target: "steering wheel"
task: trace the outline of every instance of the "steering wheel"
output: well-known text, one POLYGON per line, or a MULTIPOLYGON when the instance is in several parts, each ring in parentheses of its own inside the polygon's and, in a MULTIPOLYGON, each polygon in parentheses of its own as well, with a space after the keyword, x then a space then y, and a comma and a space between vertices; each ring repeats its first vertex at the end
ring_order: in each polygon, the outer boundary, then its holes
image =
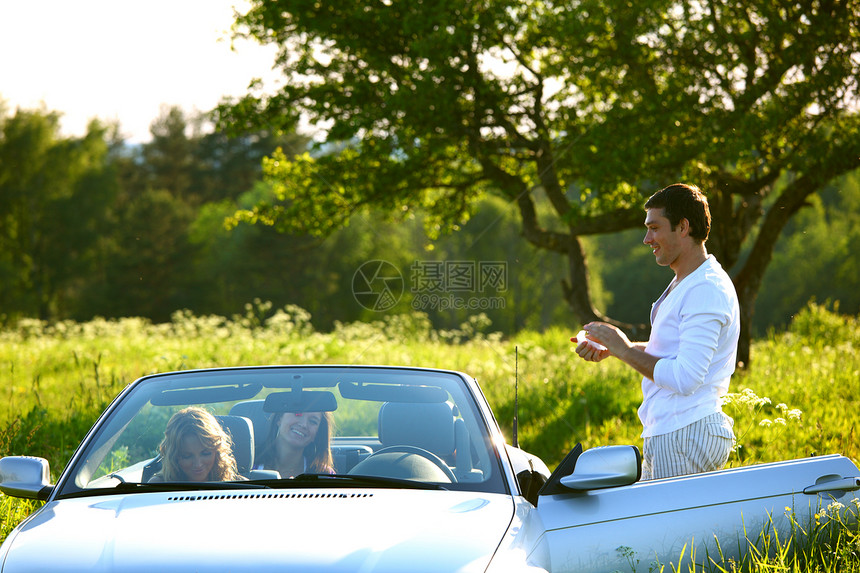
POLYGON ((381 456, 388 454, 400 453, 417 455, 429 461, 445 474, 451 483, 457 483, 457 478, 448 466, 440 457, 433 453, 420 447, 408 445, 394 445, 380 449, 354 467, 349 473, 360 473, 360 466, 368 465, 372 466, 372 462, 381 461, 381 456))

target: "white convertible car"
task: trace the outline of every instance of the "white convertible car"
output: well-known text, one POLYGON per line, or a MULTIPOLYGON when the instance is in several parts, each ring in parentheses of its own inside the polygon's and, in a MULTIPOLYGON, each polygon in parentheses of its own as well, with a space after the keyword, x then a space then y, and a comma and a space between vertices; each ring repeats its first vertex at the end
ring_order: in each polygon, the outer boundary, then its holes
POLYGON ((314 571, 411 572, 500 571, 598 572, 686 568, 692 559, 704 563, 742 557, 763 529, 791 535, 792 527, 827 507, 857 508, 860 471, 847 457, 831 455, 654 481, 640 481, 640 454, 635 446, 576 447, 551 474, 541 460, 506 443, 476 380, 460 372, 422 368, 354 366, 267 366, 186 371, 145 376, 125 388, 94 425, 53 486, 46 459, 14 455, 0 460, 0 489, 6 494, 47 502, 10 533, 0 549, 1 573, 84 571, 138 572, 177 571, 215 572, 314 571), (228 430, 242 480, 193 482, 151 478, 163 469, 158 450, 169 417, 189 405, 203 406, 228 430), (337 429, 331 442, 335 473, 302 473, 286 480, 273 469, 257 469, 273 414, 331 412, 337 429))

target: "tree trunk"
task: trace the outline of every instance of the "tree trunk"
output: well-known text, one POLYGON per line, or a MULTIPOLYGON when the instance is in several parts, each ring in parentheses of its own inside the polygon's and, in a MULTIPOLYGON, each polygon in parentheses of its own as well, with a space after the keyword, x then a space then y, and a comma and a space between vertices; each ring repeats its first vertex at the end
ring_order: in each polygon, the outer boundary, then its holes
POLYGON ((591 299, 586 258, 580 242, 578 238, 573 237, 569 244, 567 255, 569 264, 569 280, 562 280, 562 288, 565 299, 572 309, 576 319, 582 324, 594 321, 602 321, 613 325, 624 331, 632 340, 646 340, 650 333, 650 325, 625 323, 610 318, 597 311, 591 303, 591 299))
POLYGON ((739 368, 748 368, 751 363, 751 321, 754 314, 755 303, 764 275, 772 257, 774 248, 785 225, 796 212, 805 205, 808 197, 815 192, 820 184, 809 177, 801 177, 793 182, 781 193, 776 202, 766 213, 761 228, 748 257, 740 269, 733 278, 739 301, 741 316, 741 329, 737 360, 739 368))

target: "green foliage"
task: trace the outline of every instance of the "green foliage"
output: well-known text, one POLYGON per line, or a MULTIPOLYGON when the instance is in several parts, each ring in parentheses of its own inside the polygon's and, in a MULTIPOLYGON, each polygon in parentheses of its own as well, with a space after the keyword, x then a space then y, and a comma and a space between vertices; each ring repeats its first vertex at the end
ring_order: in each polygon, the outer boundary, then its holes
POLYGON ((105 254, 102 270, 104 283, 91 285, 93 289, 87 296, 90 311, 94 310, 107 316, 143 315, 158 321, 168 320, 170 309, 183 303, 180 293, 191 283, 187 271, 191 263, 191 247, 187 239, 188 226, 195 216, 190 206, 179 197, 164 189, 156 190, 149 189, 127 202, 119 214, 110 249, 105 254))
POLYGON ((805 209, 799 213, 785 230, 783 238, 774 253, 774 258, 765 277, 756 305, 755 330, 761 333, 772 327, 781 329, 791 321, 791 317, 801 310, 811 296, 820 301, 837 301, 842 312, 853 315, 860 311, 860 290, 857 285, 860 274, 860 260, 857 255, 860 251, 860 171, 855 171, 829 186, 805 209))
MULTIPOLYGON (((558 295, 558 286, 567 271, 558 264, 554 254, 539 249, 521 240, 519 224, 515 208, 509 203, 494 197, 488 197, 477 203, 472 217, 455 231, 431 242, 420 230, 421 218, 409 224, 418 240, 411 246, 416 258, 405 270, 409 273, 411 307, 427 313, 436 328, 455 328, 476 312, 482 312, 490 319, 495 329, 509 336, 524 329, 539 330, 571 321, 570 309, 558 295), (448 292, 470 302, 483 302, 476 308, 443 308, 439 305, 421 305, 423 301, 433 302, 426 295, 431 293, 416 287, 413 283, 414 271, 411 266, 434 262, 442 264, 446 261, 463 261, 496 263, 504 266, 506 280, 499 284, 481 284, 478 269, 474 289, 464 293, 448 292)), ((606 293, 595 287, 597 300, 602 300, 606 293)), ((548 206, 540 205, 545 210, 548 206)))
MULTIPOLYGON (((377 320, 336 324, 329 334, 314 329, 308 312, 291 304, 278 308, 258 299, 232 317, 176 312, 169 323, 155 324, 143 319, 95 320, 86 323, 25 320, 0 332, 0 362, 10 382, 4 389, 0 420, 5 420, 4 445, 16 454, 38 445, 55 466, 62 464, 101 410, 128 381, 154 371, 258 363, 383 363, 432 366, 461 370, 478 378, 508 436, 513 418, 514 384, 519 387, 520 442, 551 464, 557 463, 578 440, 588 447, 610 443, 639 443, 640 424, 635 410, 641 399, 638 376, 616 360, 591 365, 575 359, 569 340, 571 329, 551 328, 544 332, 524 331, 512 338, 503 338, 484 315, 477 314, 453 329, 435 329, 425 314, 382 314, 377 320)), ((860 341, 858 320, 813 304, 798 315, 789 331, 756 342, 757 368, 735 374, 727 410, 734 418, 743 455, 737 462, 768 461, 838 451, 860 460, 854 419, 844 413, 856 411, 860 365, 855 350, 860 341)))
POLYGON ((748 459, 746 453, 746 448, 752 444, 756 445, 759 449, 768 447, 780 438, 780 433, 788 423, 801 423, 802 413, 801 409, 791 408, 784 403, 773 406, 770 398, 757 396, 751 388, 745 388, 739 392, 730 392, 723 399, 723 411, 734 419, 735 444, 732 451, 736 458, 729 457, 729 466, 736 465, 744 465, 744 461, 748 459), (773 419, 763 417, 769 414, 774 415, 773 419))
POLYGON ((658 299, 673 277, 671 270, 655 264, 653 255, 650 249, 643 245, 644 225, 641 230, 630 230, 611 235, 603 235, 594 238, 596 252, 601 260, 602 270, 602 279, 613 296, 604 309, 607 315, 635 324, 648 322, 651 304, 658 299))
MULTIPOLYGON (((557 254, 522 240, 522 221, 517 202, 490 196, 475 201, 449 234, 442 233, 445 226, 422 208, 388 211, 384 204, 354 213, 349 224, 323 239, 276 232, 270 227, 240 223, 228 231, 224 224, 238 209, 252 212, 256 205, 279 203, 273 185, 255 181, 260 173, 260 159, 280 144, 286 156, 305 148, 303 138, 257 132, 228 139, 224 132, 200 133, 194 125, 199 120, 167 107, 153 125, 154 142, 135 148, 123 146, 113 131, 94 131, 81 149, 108 149, 106 157, 78 181, 80 192, 45 209, 34 232, 48 255, 38 267, 49 275, 50 304, 38 311, 36 302, 44 292, 27 275, 35 261, 21 243, 8 242, 0 254, 0 300, 4 300, 0 322, 12 323, 22 316, 84 320, 97 316, 144 316, 158 322, 168 320, 175 309, 186 308, 197 314, 231 315, 255 298, 270 301, 277 307, 293 303, 310 311, 315 328, 329 329, 337 322, 378 319, 377 312, 362 308, 348 292, 355 272, 366 261, 383 260, 395 265, 408 282, 416 265, 457 261, 502 263, 507 268, 506 288, 455 296, 479 306, 455 308, 440 296, 431 298, 410 284, 394 311, 408 313, 416 309, 426 313, 434 328, 454 332, 476 312, 484 312, 497 330, 505 334, 573 322, 570 309, 557 290, 571 270, 558 263, 557 254)), ((759 334, 772 324, 780 327, 811 298, 836 301, 851 314, 857 310, 855 222, 858 188, 855 174, 837 182, 789 225, 757 301, 753 327, 759 334), (815 280, 825 274, 833 280, 815 280)), ((580 239, 588 260, 591 302, 607 315, 632 323, 646 323, 647 309, 668 280, 667 270, 655 266, 637 231, 580 239)), ((564 232, 548 194, 538 191, 533 194, 536 217, 555 232, 564 232)), ((4 188, 26 190, 32 181, 16 181, 4 162, 4 188)), ((40 111, 18 116, 16 134, 48 112, 40 111)), ((67 164, 56 173, 77 173, 68 163, 77 155, 56 153, 56 161, 67 164)), ((26 217, 2 228, 9 238, 26 217)), ((575 189, 581 201, 587 201, 589 190, 575 189)), ((4 125, 12 131, 13 118, 4 118, 4 125)))
POLYGON ((117 192, 116 181, 108 162, 107 130, 97 122, 90 123, 86 135, 80 138, 64 138, 59 133, 59 115, 42 110, 30 111, 18 110, 12 117, 0 117, 0 307, 6 317, 27 316, 51 317, 64 309, 64 295, 77 286, 80 278, 91 271, 100 236, 105 230, 109 205, 117 192))
MULTIPOLYGON (((94 316, 143 316, 162 322, 177 308, 191 308, 203 314, 217 306, 219 312, 229 314, 255 296, 265 296, 285 286, 274 284, 278 277, 251 285, 231 298, 228 285, 214 291, 210 286, 216 282, 236 284, 235 275, 245 270, 238 263, 270 251, 268 243, 284 241, 270 233, 264 242, 239 242, 238 249, 252 249, 236 254, 236 247, 225 249, 223 219, 236 210, 241 194, 251 190, 261 174, 261 158, 278 147, 302 150, 308 139, 297 135, 278 135, 266 130, 238 133, 230 139, 222 132, 204 133, 199 127, 204 118, 188 116, 177 108, 165 108, 152 125, 153 141, 139 146, 126 146, 119 137, 117 125, 108 129, 93 121, 83 138, 60 137, 58 114, 42 110, 20 111, 10 116, 4 107, 0 119, 0 323, 11 324, 23 317, 88 320, 94 316)), ((306 239, 292 244, 295 249, 307 245, 306 239)))
MULTIPOLYGON (((551 254, 522 242, 514 208, 500 199, 488 198, 478 203, 473 217, 454 233, 432 241, 424 231, 426 218, 409 213, 400 221, 388 221, 376 211, 353 217, 349 225, 320 240, 301 235, 276 233, 271 227, 234 221, 236 225, 228 234, 221 225, 231 206, 227 203, 206 206, 192 227, 192 241, 199 249, 198 271, 203 288, 191 307, 197 312, 222 312, 254 298, 272 301, 274 305, 297 304, 311 313, 315 327, 328 330, 337 322, 379 320, 379 311, 363 308, 351 293, 353 277, 365 262, 384 261, 396 268, 404 282, 402 296, 392 312, 410 313, 415 310, 425 313, 435 329, 455 330, 475 313, 485 313, 497 330, 509 334, 524 328, 540 329, 569 320, 569 308, 557 297, 558 284, 564 275, 551 254), (475 282, 462 290, 441 285, 432 289, 421 284, 423 270, 435 264, 444 278, 444 267, 450 262, 472 265, 470 276, 475 282), (482 281, 479 265, 489 263, 504 269, 504 281, 482 281), (237 274, 245 280, 235 281, 237 274)), ((242 206, 273 198, 273 190, 262 183, 239 200, 242 206)))
MULTIPOLYGON (((322 129, 318 154, 292 158, 275 154, 267 164, 266 177, 276 191, 276 199, 239 212, 238 219, 325 236, 373 208, 396 218, 412 212, 425 212, 430 234, 457 228, 474 215, 479 199, 489 194, 511 201, 518 209, 524 238, 538 249, 567 257, 570 270, 564 294, 580 322, 600 318, 590 294, 589 269, 582 252, 584 236, 622 231, 641 224, 641 205, 649 193, 678 179, 699 184, 708 194, 714 221, 709 248, 735 276, 744 316, 752 316, 761 281, 783 227, 808 199, 836 177, 859 168, 856 150, 860 127, 856 107, 856 78, 860 73, 860 13, 853 2, 781 6, 768 0, 699 2, 588 0, 571 5, 507 0, 391 4, 366 1, 332 5, 306 0, 256 1, 236 20, 235 33, 275 46, 286 81, 275 93, 265 93, 256 83, 242 99, 224 102, 215 114, 224 126, 268 125, 280 116, 293 125, 301 115, 322 129), (545 195, 552 209, 539 214, 537 205, 545 195)), ((742 329, 741 360, 748 363, 749 328, 742 329)))
POLYGON ((5 540, 6 536, 28 515, 43 505, 42 503, 34 500, 11 498, 0 493, 0 541, 5 540))
POLYGON ((770 571, 851 572, 860 571, 860 529, 858 525, 860 517, 860 506, 856 499, 847 506, 836 500, 819 509, 810 522, 799 521, 791 507, 784 508, 785 516, 790 520, 791 532, 788 537, 781 538, 773 526, 774 515, 761 532, 748 532, 745 541, 750 550, 748 554, 740 563, 732 564, 738 571, 770 571))
POLYGON ((825 350, 833 346, 852 348, 856 344, 860 344, 857 320, 851 316, 840 314, 838 304, 833 306, 817 304, 812 302, 794 318, 786 335, 799 338, 811 344, 816 351, 825 350))
MULTIPOLYGON (((519 445, 540 456, 553 468, 578 441, 586 447, 627 443, 641 445, 641 427, 636 412, 641 396, 638 376, 614 359, 597 364, 581 362, 573 353, 569 340, 571 329, 526 330, 505 339, 480 314, 452 329, 434 329, 426 314, 386 314, 371 322, 337 323, 329 334, 314 329, 308 312, 296 306, 275 307, 265 301, 254 301, 232 317, 176 312, 168 323, 156 324, 144 319, 96 320, 80 323, 25 320, 0 331, 0 363, 7 381, 0 404, 0 455, 23 454, 47 457, 56 476, 99 413, 129 380, 157 371, 243 364, 337 363, 417 365, 455 369, 475 376, 487 397, 506 436, 511 440, 515 386, 519 391, 519 445)), ((812 304, 797 315, 790 330, 755 342, 756 368, 735 375, 727 411, 734 417, 741 452, 732 462, 733 466, 838 452, 860 462, 860 451, 855 414, 860 408, 860 359, 855 351, 860 338, 858 318, 838 314, 824 306, 812 304)), ((838 518, 829 507, 816 524, 804 530, 821 540, 805 553, 780 552, 783 560, 799 555, 795 571, 859 571, 856 527, 822 528, 838 518)), ((39 504, 0 496, 0 538, 39 504)), ((751 571, 770 570, 766 550, 749 566, 751 571)), ((341 432, 357 430, 361 419, 336 421, 341 432)), ((149 443, 125 444, 152 452, 160 437, 156 431, 149 443)), ((772 547, 780 540, 762 537, 772 547)))

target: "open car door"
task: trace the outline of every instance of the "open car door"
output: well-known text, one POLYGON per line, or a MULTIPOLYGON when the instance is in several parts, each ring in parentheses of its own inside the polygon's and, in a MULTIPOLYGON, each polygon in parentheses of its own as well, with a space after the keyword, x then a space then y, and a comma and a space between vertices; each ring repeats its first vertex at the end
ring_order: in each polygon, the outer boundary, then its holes
POLYGON ((651 565, 660 564, 671 570, 686 569, 691 560, 701 564, 742 558, 752 544, 762 548, 762 533, 777 533, 782 545, 800 526, 807 532, 816 512, 829 507, 833 511, 841 503, 847 508, 856 507, 860 485, 860 470, 846 457, 835 455, 758 465, 650 481, 639 481, 641 462, 638 449, 632 446, 611 446, 583 451, 578 445, 559 466, 539 493, 537 509, 546 528, 545 541, 551 556, 551 569, 554 573, 625 570, 658 570, 651 565))

